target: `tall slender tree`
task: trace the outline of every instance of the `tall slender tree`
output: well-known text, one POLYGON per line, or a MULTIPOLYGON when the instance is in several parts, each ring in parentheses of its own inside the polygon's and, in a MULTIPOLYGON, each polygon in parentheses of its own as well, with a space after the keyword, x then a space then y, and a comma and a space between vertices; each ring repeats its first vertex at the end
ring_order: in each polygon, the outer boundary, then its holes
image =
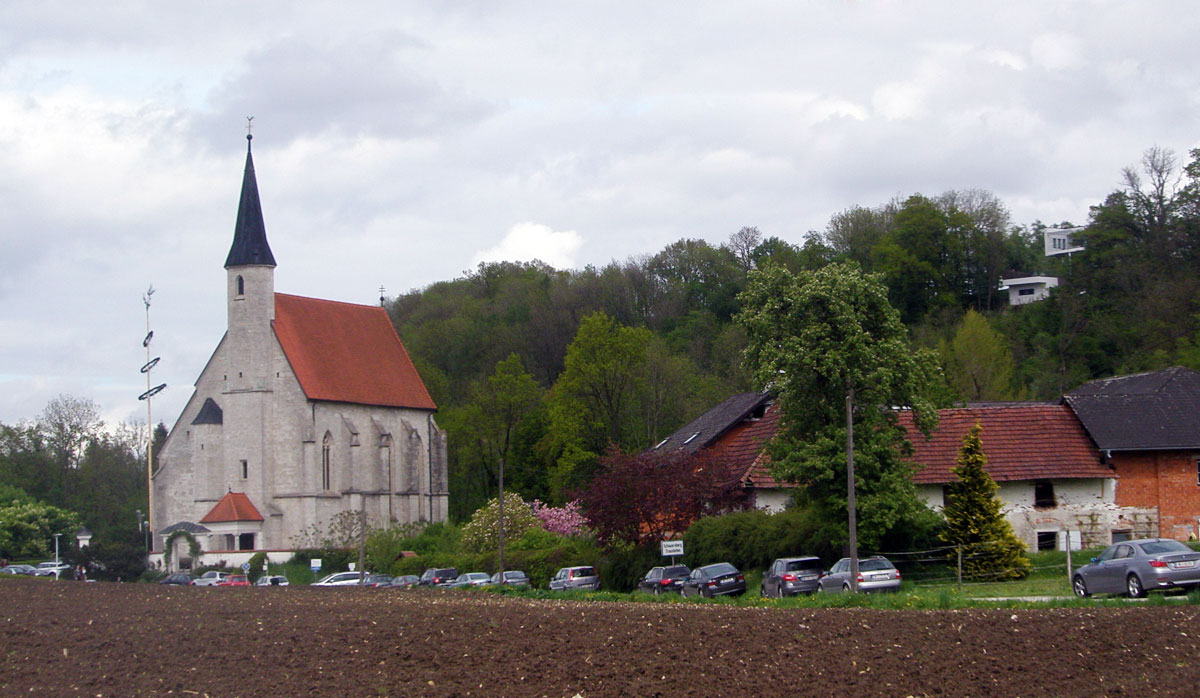
POLYGON ((950 556, 956 561, 961 552, 963 575, 976 579, 995 581, 1025 578, 1031 570, 1031 563, 1024 554, 1024 547, 1003 515, 1002 502, 998 495, 998 487, 986 470, 987 459, 982 446, 981 425, 976 424, 965 437, 953 471, 958 479, 947 486, 943 512, 946 521, 942 536, 944 542, 955 547, 950 556))

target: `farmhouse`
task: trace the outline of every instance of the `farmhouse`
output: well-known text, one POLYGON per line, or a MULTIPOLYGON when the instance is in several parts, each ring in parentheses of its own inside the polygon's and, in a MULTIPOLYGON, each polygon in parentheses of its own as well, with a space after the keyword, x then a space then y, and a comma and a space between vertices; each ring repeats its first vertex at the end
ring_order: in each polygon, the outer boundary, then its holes
MULTIPOLYGON (((1154 535, 1182 540, 1196 539, 1200 534, 1200 373, 1186 368, 1174 367, 1168 369, 1091 381, 1066 394, 1063 401, 1075 411, 1107 462, 1120 478, 1115 500, 1118 505, 1151 509, 1158 515, 1154 535)), ((1114 531, 1115 538, 1124 532, 1114 531)))
POLYGON ((198 543, 205 558, 240 560, 254 551, 289 551, 314 532, 326 531, 336 516, 353 511, 375 527, 400 522, 446 520, 448 499, 445 436, 434 420, 435 406, 383 308, 275 293, 275 260, 267 240, 249 143, 233 241, 225 262, 228 329, 195 383, 195 391, 163 444, 153 476, 153 521, 157 554, 169 538, 173 566, 189 553, 190 539, 198 543))

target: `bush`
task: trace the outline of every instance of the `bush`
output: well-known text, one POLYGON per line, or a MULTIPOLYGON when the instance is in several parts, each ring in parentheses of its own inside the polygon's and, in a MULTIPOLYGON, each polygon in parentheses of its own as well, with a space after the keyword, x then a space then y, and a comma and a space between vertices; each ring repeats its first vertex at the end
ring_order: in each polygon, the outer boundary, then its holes
POLYGON ((350 562, 357 562, 357 551, 352 549, 302 549, 295 552, 288 565, 302 565, 309 568, 311 559, 321 559, 321 576, 340 571, 348 571, 350 562))
POLYGON ((701 519, 691 526, 684 536, 685 548, 684 562, 692 568, 718 562, 729 562, 743 571, 766 568, 775 558, 799 555, 815 555, 829 562, 842 556, 822 532, 822 523, 812 511, 800 509, 791 509, 773 514, 760 510, 750 510, 701 519))
POLYGON ((250 568, 248 574, 248 580, 252 583, 256 582, 264 573, 267 557, 265 552, 257 552, 250 558, 249 563, 250 568))
MULTIPOLYGON (((495 498, 474 513, 469 521, 463 528, 461 546, 465 551, 480 552, 498 549, 499 516, 499 498, 495 498)), ((515 492, 506 492, 504 496, 504 528, 506 539, 519 539, 530 528, 541 528, 541 521, 533 512, 530 506, 515 492)))

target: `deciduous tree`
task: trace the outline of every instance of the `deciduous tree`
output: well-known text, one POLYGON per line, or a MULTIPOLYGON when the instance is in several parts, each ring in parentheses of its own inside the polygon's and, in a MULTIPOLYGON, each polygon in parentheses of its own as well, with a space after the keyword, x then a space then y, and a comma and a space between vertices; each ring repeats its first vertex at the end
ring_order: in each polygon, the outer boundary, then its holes
POLYGON ((895 408, 913 408, 919 428, 927 432, 936 423, 936 414, 925 393, 938 371, 932 354, 912 351, 896 310, 887 301, 887 291, 878 276, 864 274, 856 264, 848 263, 793 275, 775 266, 752 273, 739 318, 748 336, 746 359, 760 385, 777 391, 782 412, 781 427, 769 450, 775 477, 799 483, 801 502, 822 510, 830 524, 829 536, 845 541, 847 530, 846 395, 853 393, 854 456, 860 539, 864 546, 878 548, 886 540, 923 534, 937 519, 916 495, 910 467, 900 458, 910 447, 896 419, 895 408))
POLYGON ((614 447, 603 457, 598 473, 579 494, 585 515, 601 542, 622 542, 638 545, 665 540, 668 534, 680 534, 701 517, 735 510, 746 507, 746 495, 736 475, 720 460, 707 451, 691 454, 682 451, 625 453, 614 447))

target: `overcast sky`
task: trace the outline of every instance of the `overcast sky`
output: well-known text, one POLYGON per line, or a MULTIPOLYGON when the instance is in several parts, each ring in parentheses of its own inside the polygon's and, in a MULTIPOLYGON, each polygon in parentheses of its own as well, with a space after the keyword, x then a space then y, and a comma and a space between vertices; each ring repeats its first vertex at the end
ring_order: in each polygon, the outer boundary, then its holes
POLYGON ((231 242, 245 151, 245 117, 254 115, 254 158, 279 292, 376 304, 381 284, 389 297, 461 275, 484 260, 538 258, 559 268, 579 268, 656 252, 681 237, 720 243, 745 224, 797 244, 845 207, 879 205, 896 196, 970 188, 989 189, 1009 207, 1014 223, 1086 221, 1088 208, 1120 185, 1120 172, 1156 144, 1181 154, 1200 145, 1200 13, 1193 2, 604 2, 315 3, 242 2, 162 3, 5 2, 0 12, 0 423, 36 418, 50 398, 62 393, 96 400, 108 421, 144 420, 144 292, 153 283, 154 382, 170 386, 154 401, 154 419, 173 423, 225 328, 225 257, 231 242))

